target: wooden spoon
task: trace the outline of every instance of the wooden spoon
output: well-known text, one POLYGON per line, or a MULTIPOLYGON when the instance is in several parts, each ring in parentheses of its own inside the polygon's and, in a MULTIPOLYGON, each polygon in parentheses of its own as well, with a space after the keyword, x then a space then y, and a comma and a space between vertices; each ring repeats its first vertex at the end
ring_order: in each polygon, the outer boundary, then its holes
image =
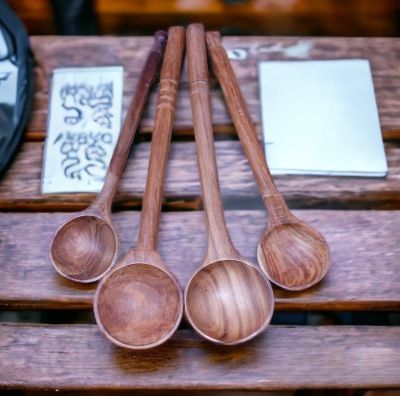
POLYGON ((117 236, 111 221, 111 209, 112 201, 116 191, 118 182, 126 164, 139 121, 157 73, 167 39, 167 33, 161 31, 156 33, 153 45, 138 81, 135 94, 131 102, 117 143, 110 162, 102 189, 91 206, 74 216, 57 230, 52 243, 50 251, 51 260, 57 272, 63 276, 76 282, 87 283, 97 281, 111 268, 117 258, 118 243, 117 236))
POLYGON ((183 306, 183 298, 179 284, 163 262, 157 250, 157 239, 159 220, 162 201, 163 183, 172 129, 177 90, 184 49, 185 34, 183 27, 170 27, 168 34, 168 39, 160 79, 160 87, 151 146, 150 159, 142 212, 138 247, 130 250, 111 272, 102 279, 96 291, 94 301, 94 312, 97 324, 105 336, 116 345, 131 349, 145 349, 157 346, 164 342, 175 332, 182 318, 183 306))
POLYGON ((208 75, 204 31, 203 25, 193 24, 187 28, 187 46, 191 100, 200 174, 208 235, 208 249, 202 266, 193 276, 185 289, 185 312, 188 319, 197 332, 208 340, 225 345, 232 345, 244 342, 254 337, 266 328, 270 321, 274 306, 274 298, 271 285, 258 268, 243 258, 234 247, 225 224, 222 204, 220 194, 214 147, 208 81, 208 75))
POLYGON ((330 251, 327 243, 323 236, 310 226, 293 215, 287 206, 284 199, 277 189, 273 181, 253 124, 227 55, 221 43, 220 33, 216 32, 207 32, 206 39, 208 49, 216 76, 221 86, 230 113, 255 177, 265 205, 269 214, 269 224, 259 243, 257 251, 258 262, 269 279, 280 287, 289 290, 302 290, 310 287, 320 281, 328 271, 330 264, 330 251))

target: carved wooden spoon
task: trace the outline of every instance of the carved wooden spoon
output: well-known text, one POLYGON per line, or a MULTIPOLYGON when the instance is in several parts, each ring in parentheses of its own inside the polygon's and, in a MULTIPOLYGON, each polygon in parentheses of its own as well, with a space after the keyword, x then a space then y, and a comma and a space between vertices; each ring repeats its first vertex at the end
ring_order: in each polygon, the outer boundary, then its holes
POLYGON ((225 345, 232 345, 244 342, 254 337, 266 328, 270 321, 274 306, 274 298, 271 285, 258 268, 243 258, 236 250, 229 236, 225 223, 219 187, 213 139, 204 30, 203 24, 191 24, 187 30, 187 46, 191 100, 200 174, 208 235, 208 249, 202 266, 193 276, 185 289, 185 312, 188 319, 197 332, 208 340, 225 345))
POLYGON ((54 236, 50 251, 51 260, 58 273, 67 278, 77 282, 86 283, 98 281, 111 268, 117 258, 118 242, 111 218, 111 209, 112 201, 116 191, 118 182, 126 164, 138 124, 160 64, 167 38, 167 33, 161 31, 156 33, 153 45, 138 81, 135 94, 130 104, 121 132, 108 168, 103 187, 96 199, 88 208, 76 215, 59 228, 54 236))
POLYGON ((221 86, 231 116, 254 174, 265 205, 269 214, 269 224, 258 245, 257 253, 259 264, 270 280, 282 288, 289 290, 302 290, 310 287, 320 281, 328 271, 330 264, 330 251, 327 243, 323 236, 310 226, 293 215, 287 206, 282 196, 276 188, 270 173, 253 124, 229 60, 221 42, 220 34, 216 32, 207 32, 206 39, 208 49, 216 76, 221 86))
POLYGON ((130 250, 111 272, 102 279, 96 291, 94 301, 94 312, 97 324, 105 336, 116 345, 131 349, 145 349, 157 346, 164 342, 175 332, 182 318, 183 306, 183 298, 179 284, 163 262, 156 249, 159 220, 162 201, 163 183, 172 129, 176 95, 184 49, 185 34, 183 27, 170 27, 168 34, 168 39, 160 79, 160 88, 153 131, 149 166, 142 211, 138 247, 130 250))

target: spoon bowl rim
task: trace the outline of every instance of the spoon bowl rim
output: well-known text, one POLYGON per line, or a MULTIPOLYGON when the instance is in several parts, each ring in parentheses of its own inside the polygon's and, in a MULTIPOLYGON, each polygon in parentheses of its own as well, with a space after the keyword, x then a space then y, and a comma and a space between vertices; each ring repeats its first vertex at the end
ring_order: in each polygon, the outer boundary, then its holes
POLYGON ((92 283, 96 282, 104 277, 111 269, 114 265, 117 259, 119 247, 119 241, 115 230, 112 222, 97 214, 89 212, 84 211, 66 221, 58 227, 53 236, 49 252, 50 260, 53 266, 57 273, 66 278, 75 282, 85 284, 92 283), (86 279, 79 279, 67 274, 60 269, 56 263, 53 256, 53 251, 55 243, 56 238, 62 229, 66 227, 69 224, 75 221, 85 217, 92 217, 103 222, 105 224, 110 228, 113 234, 115 246, 115 250, 114 255, 112 260, 106 269, 100 274, 94 277, 86 279))
POLYGON ((171 338, 178 328, 182 320, 184 308, 183 293, 179 283, 173 274, 166 269, 151 263, 140 261, 134 261, 122 265, 118 265, 101 280, 96 289, 93 301, 93 308, 95 319, 99 329, 108 340, 117 346, 133 350, 143 350, 156 347, 164 343, 171 338), (135 345, 128 344, 117 339, 105 328, 101 320, 98 308, 99 304, 99 297, 101 290, 108 279, 120 270, 130 266, 135 266, 138 265, 147 266, 161 271, 169 277, 174 283, 178 292, 179 299, 177 315, 173 326, 170 331, 157 340, 149 344, 135 345))
POLYGON ((257 259, 259 266, 261 270, 265 275, 272 283, 285 290, 292 291, 300 291, 305 290, 315 285, 321 281, 329 271, 331 264, 331 256, 330 247, 324 236, 318 231, 313 227, 306 223, 302 221, 294 222, 280 224, 276 225, 271 228, 267 228, 261 237, 257 245, 257 259), (261 241, 269 237, 269 235, 276 231, 276 229, 281 227, 301 227, 304 229, 311 230, 311 232, 318 236, 325 245, 327 253, 327 259, 324 265, 323 271, 319 271, 318 276, 311 281, 306 284, 298 286, 288 286, 281 283, 277 281, 272 277, 268 271, 268 265, 265 264, 264 259, 264 254, 263 249, 261 245, 261 241))
POLYGON ((188 281, 184 291, 184 303, 185 315, 190 324, 199 335, 216 344, 229 346, 241 344, 246 342, 257 336, 267 328, 271 321, 275 307, 275 298, 271 284, 262 271, 256 266, 250 262, 242 258, 231 258, 221 258, 208 262, 196 270, 188 281), (241 339, 229 342, 214 338, 205 333, 201 330, 198 327, 194 322, 188 310, 188 299, 189 289, 196 276, 202 271, 208 267, 223 261, 233 261, 240 264, 254 269, 261 277, 264 281, 264 285, 270 297, 269 307, 269 311, 265 321, 263 323, 258 329, 249 335, 241 339))

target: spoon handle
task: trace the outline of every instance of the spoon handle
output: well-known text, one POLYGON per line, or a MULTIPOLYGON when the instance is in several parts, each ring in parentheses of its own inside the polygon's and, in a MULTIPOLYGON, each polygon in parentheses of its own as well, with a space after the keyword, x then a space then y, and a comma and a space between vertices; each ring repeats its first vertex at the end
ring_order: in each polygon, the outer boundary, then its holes
POLYGON ((167 33, 163 31, 158 31, 154 37, 154 41, 149 54, 138 81, 134 96, 129 105, 123 125, 108 168, 103 187, 93 205, 106 214, 111 210, 112 200, 116 191, 118 182, 121 176, 127 161, 134 138, 139 122, 158 71, 167 39, 167 33))
POLYGON ((171 137, 173 124, 177 91, 184 51, 185 41, 185 31, 183 27, 171 27, 168 32, 168 39, 161 71, 160 80, 160 86, 155 118, 155 122, 152 137, 150 157, 148 171, 146 186, 144 195, 139 236, 138 250, 152 251, 156 250, 159 221, 162 202, 163 184, 171 137))
POLYGON ((237 256, 237 254, 233 246, 226 227, 221 199, 213 139, 212 120, 208 81, 208 71, 204 28, 202 24, 191 24, 187 29, 187 51, 189 78, 195 138, 197 147, 198 161, 208 236, 208 243, 207 260, 218 260, 219 258, 237 256))
POLYGON ((271 175, 261 146, 258 139, 257 134, 231 65, 225 50, 221 42, 221 37, 219 32, 207 32, 206 37, 207 47, 211 58, 213 69, 222 89, 229 111, 247 157, 253 171, 257 184, 265 205, 270 215, 272 222, 279 223, 287 221, 291 216, 290 212, 282 195, 278 192, 271 175))

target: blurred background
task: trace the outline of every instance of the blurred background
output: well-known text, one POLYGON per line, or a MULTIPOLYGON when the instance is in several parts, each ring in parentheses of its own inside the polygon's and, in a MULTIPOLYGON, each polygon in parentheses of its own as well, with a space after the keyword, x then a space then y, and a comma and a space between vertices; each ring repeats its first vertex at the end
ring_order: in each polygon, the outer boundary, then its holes
POLYGON ((72 35, 138 35, 151 34, 156 30, 175 24, 187 24, 191 22, 203 22, 208 29, 219 29, 223 34, 240 35, 283 35, 306 36, 400 36, 400 0, 394 0, 110 0, 9 0, 10 4, 25 24, 30 35, 47 35, 51 34, 72 35))

